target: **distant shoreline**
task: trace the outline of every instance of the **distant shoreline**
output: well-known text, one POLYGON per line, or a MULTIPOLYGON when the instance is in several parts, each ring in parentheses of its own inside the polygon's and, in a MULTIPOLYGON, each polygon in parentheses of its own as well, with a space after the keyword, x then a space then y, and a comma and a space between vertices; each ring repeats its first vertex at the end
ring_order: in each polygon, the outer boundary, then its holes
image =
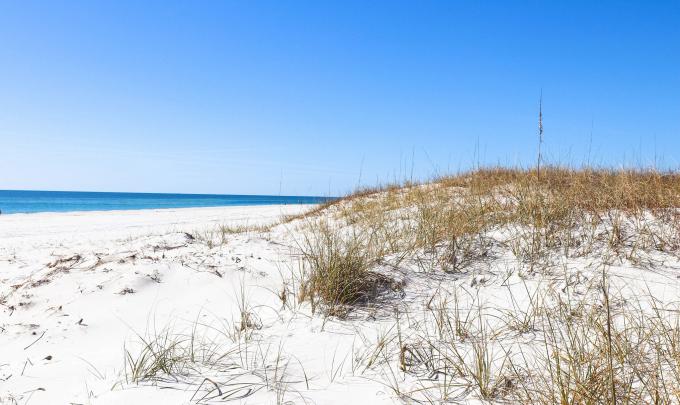
POLYGON ((210 206, 188 207, 180 207, 125 209, 93 210, 65 211, 46 211, 24 212, 15 212, 7 213, 3 210, 0 218, 9 217, 28 216, 32 217, 44 215, 47 216, 80 216, 94 214, 141 214, 158 212, 159 213, 166 213, 174 211, 178 211, 185 212, 190 210, 205 211, 212 210, 253 208, 251 209, 262 208, 287 207, 304 206, 311 206, 318 203, 303 203, 299 204, 293 203, 288 204, 228 205, 210 206))
POLYGON ((242 206, 291 205, 306 205, 323 203, 333 199, 328 197, 312 196, 239 195, 193 194, 137 193, 97 192, 38 191, 0 190, 0 209, 3 215, 28 214, 49 212, 54 213, 77 212, 118 211, 165 209, 242 206))

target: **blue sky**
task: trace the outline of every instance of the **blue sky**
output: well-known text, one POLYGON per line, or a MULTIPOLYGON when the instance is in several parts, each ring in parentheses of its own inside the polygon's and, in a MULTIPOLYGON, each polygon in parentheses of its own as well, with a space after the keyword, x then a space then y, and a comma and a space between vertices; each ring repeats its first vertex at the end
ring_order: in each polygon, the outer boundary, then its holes
POLYGON ((421 178, 482 164, 530 165, 535 161, 538 99, 543 90, 546 157, 553 162, 579 164, 586 162, 615 166, 639 164, 678 168, 680 159, 680 1, 602 1, 486 2, 422 1, 243 1, 157 2, 0 1, 0 189, 24 189, 277 194, 339 194, 357 186, 411 177, 421 178))

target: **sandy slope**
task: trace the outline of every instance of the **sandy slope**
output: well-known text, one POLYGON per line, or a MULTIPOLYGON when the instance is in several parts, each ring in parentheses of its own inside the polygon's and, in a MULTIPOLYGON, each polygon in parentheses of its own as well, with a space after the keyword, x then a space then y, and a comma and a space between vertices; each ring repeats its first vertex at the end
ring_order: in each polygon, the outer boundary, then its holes
MULTIPOLYGON (((494 252, 493 260, 480 262, 457 274, 427 271, 425 255, 404 261, 400 266, 381 269, 404 284, 404 290, 386 304, 359 311, 344 320, 312 314, 308 304, 295 302, 297 259, 296 239, 300 234, 295 223, 280 225, 267 232, 230 233, 223 241, 214 233, 219 225, 252 225, 272 223, 285 214, 298 213, 308 208, 299 205, 52 214, 8 215, 0 217, 0 404, 181 404, 188 403, 299 404, 400 403, 405 398, 400 389, 423 401, 442 395, 441 379, 414 362, 409 373, 398 372, 399 353, 403 337, 413 344, 425 336, 436 336, 436 308, 453 309, 453 296, 462 310, 482 307, 504 336, 496 354, 516 343, 531 348, 535 333, 531 330, 519 333, 500 320, 507 311, 529 311, 532 292, 547 286, 557 292, 570 290, 577 294, 598 277, 600 256, 557 260, 548 273, 528 273, 505 246, 494 252), (177 362, 171 376, 161 373, 138 383, 132 381, 130 364, 125 362, 126 349, 136 361, 146 342, 166 336, 183 348, 191 347, 194 360, 177 362), (400 314, 396 322, 393 309, 399 307, 400 314), (214 245, 204 240, 217 237, 214 245)), ((662 303, 675 302, 680 292, 680 261, 673 255, 650 253, 649 260, 633 265, 623 259, 607 266, 613 289, 630 298, 650 294, 662 303)), ((445 394, 459 402, 478 403, 469 383, 453 384, 445 394)))
MULTIPOLYGON (((185 233, 200 234, 222 224, 258 224, 272 222, 282 215, 301 212, 304 206, 264 206, 107 212, 14 215, 0 216, 0 397, 0 402, 25 404, 109 403, 186 403, 198 399, 196 381, 168 382, 171 389, 125 384, 124 346, 134 351, 140 343, 137 334, 146 337, 154 335, 154 330, 170 326, 175 331, 185 330, 198 320, 205 325, 222 325, 228 334, 234 331, 230 324, 239 320, 238 299, 242 287, 257 310, 257 339, 251 339, 253 358, 244 360, 239 370, 253 371, 254 375, 241 378, 258 384, 269 363, 274 362, 284 338, 286 351, 295 353, 295 363, 304 365, 312 374, 326 363, 343 342, 330 335, 311 337, 321 326, 320 321, 291 314, 280 315, 281 302, 276 296, 282 285, 280 273, 287 266, 290 248, 258 236, 246 234, 232 235, 226 244, 211 249, 196 240, 190 240, 185 233)), ((328 376, 310 376, 308 397, 319 403, 344 403, 348 397, 335 395, 333 391, 350 389, 345 384, 326 391, 328 376)), ((240 402, 247 403, 275 403, 277 391, 264 389, 240 402)), ((351 386, 352 396, 377 395, 375 383, 364 392, 359 384, 351 386)), ((285 234, 288 230, 281 228, 273 233, 285 234)))

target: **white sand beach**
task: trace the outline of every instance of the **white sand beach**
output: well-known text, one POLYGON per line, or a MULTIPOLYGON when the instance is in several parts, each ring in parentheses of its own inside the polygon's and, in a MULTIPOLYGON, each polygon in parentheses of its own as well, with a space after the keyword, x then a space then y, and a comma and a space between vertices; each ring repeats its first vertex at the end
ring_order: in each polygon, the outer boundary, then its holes
MULTIPOLYGON (((308 369, 310 392, 304 394, 318 403, 346 403, 348 398, 380 398, 378 384, 353 385, 350 393, 344 384, 326 390, 326 374, 316 375, 336 351, 348 349, 330 336, 318 335, 322 321, 281 312, 281 303, 276 293, 281 290, 283 272, 287 273, 291 247, 278 243, 289 232, 283 227, 271 232, 269 239, 249 233, 231 235, 226 243, 213 249, 186 236, 212 232, 220 225, 257 225, 272 222, 284 215, 299 213, 310 206, 262 206, 256 207, 198 208, 155 210, 3 215, 0 221, 0 403, 58 404, 77 403, 117 404, 182 403, 196 402, 197 381, 168 382, 162 385, 173 389, 125 384, 124 349, 138 346, 140 338, 170 326, 182 331, 198 322, 213 327, 224 326, 227 333, 233 330, 228 324, 239 319, 239 298, 242 286, 252 306, 258 306, 257 339, 253 339, 252 359, 245 359, 238 373, 252 371, 254 375, 241 377, 245 383, 261 384, 264 380, 258 373, 273 364, 280 344, 308 369)), ((243 403, 276 403, 276 393, 263 389, 243 403)))
MULTIPOLYGON (((521 375, 532 376, 531 388, 545 394, 555 387, 537 378, 551 360, 543 355, 549 344, 557 350, 560 343, 548 331, 567 301, 575 314, 590 314, 588 323, 572 325, 587 339, 601 309, 603 251, 585 251, 564 256, 543 253, 547 260, 538 272, 518 255, 511 241, 523 239, 521 228, 490 230, 484 234, 496 241, 457 271, 444 271, 431 251, 411 247, 407 256, 384 255, 370 270, 391 280, 391 286, 376 302, 344 314, 314 311, 308 300, 302 300, 300 246, 304 234, 301 220, 281 221, 282 217, 310 211, 310 206, 272 206, 2 215, 0 219, 0 404, 202 404, 225 403, 258 404, 379 404, 451 401, 480 404, 499 395, 523 395, 521 375)), ((619 315, 654 313, 653 309, 671 310, 680 292, 678 255, 647 250, 639 255, 622 254, 620 259, 607 260, 608 305, 619 315)), ((343 214, 351 225, 364 204, 343 212, 341 205, 323 212, 327 220, 343 214)), ((558 350, 600 350, 599 341, 558 350)), ((667 331, 663 314, 649 322, 660 331, 667 331)), ((649 222, 660 234, 673 222, 649 222)), ((650 327, 639 318, 638 332, 650 327)), ((377 205, 376 215, 392 215, 377 205)), ((392 212, 403 216, 408 211, 403 207, 392 212)))
POLYGON ((680 405, 680 0, 615 2, 401 1, 15 1, 0 1, 0 405, 680 405))

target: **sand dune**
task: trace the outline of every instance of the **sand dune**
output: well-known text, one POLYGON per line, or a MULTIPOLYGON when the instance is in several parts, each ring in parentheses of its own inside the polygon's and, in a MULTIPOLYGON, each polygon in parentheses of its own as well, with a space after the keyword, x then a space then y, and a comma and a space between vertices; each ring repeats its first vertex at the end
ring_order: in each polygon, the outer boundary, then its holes
MULTIPOLYGON (((428 234, 427 225, 454 230, 457 222, 443 223, 430 213, 448 213, 453 189, 432 186, 379 193, 331 206, 313 221, 281 219, 311 209, 307 206, 270 206, 12 215, 0 216, 0 404, 210 404, 231 402, 247 404, 312 404, 454 402, 477 403, 496 400, 522 402, 529 396, 549 404, 559 386, 552 368, 558 358, 571 367, 564 377, 585 379, 567 383, 578 396, 587 382, 603 396, 609 395, 606 375, 629 375, 639 399, 655 395, 654 369, 664 371, 667 387, 677 386, 673 357, 680 263, 676 254, 677 227, 673 221, 653 216, 622 217, 615 234, 607 217, 588 230, 566 227, 538 257, 527 259, 524 243, 533 240, 522 225, 474 230, 453 249, 439 239, 431 248, 419 241, 428 234), (382 288, 366 305, 320 307, 300 283, 310 274, 306 262, 316 254, 341 254, 331 260, 350 260, 350 266, 364 266, 354 259, 376 248, 382 249, 363 274, 382 288), (604 351, 622 350, 619 366, 607 366, 604 351), (354 242, 357 256, 344 255, 354 242), (623 235, 614 246, 611 235, 623 235), (310 237, 328 238, 320 244, 310 237)), ((627 380, 613 382, 620 395, 627 380)), ((461 226, 475 223, 468 217, 461 226)))

